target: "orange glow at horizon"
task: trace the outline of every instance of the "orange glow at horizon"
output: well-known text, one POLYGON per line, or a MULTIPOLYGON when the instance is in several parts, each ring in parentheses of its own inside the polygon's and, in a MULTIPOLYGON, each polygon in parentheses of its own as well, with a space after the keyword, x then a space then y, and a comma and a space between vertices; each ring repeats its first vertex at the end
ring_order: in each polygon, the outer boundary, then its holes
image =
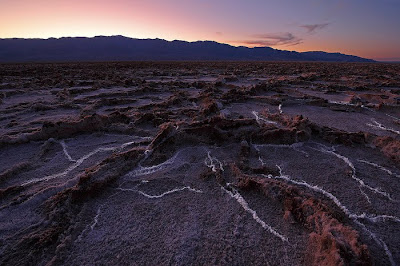
MULTIPOLYGON (((304 20, 305 14, 301 14, 300 6, 288 15, 291 19, 286 18, 277 11, 268 15, 262 16, 265 12, 255 4, 254 0, 249 2, 236 0, 215 2, 208 0, 201 1, 191 0, 172 0, 168 1, 154 0, 97 0, 80 1, 76 0, 64 1, 38 0, 34 1, 22 0, 0 0, 0 38, 28 38, 73 37, 80 36, 91 37, 101 35, 121 35, 134 38, 159 38, 169 40, 184 40, 188 41, 211 40, 236 46, 244 45, 249 47, 260 46, 254 43, 265 34, 283 34, 282 41, 270 42, 267 46, 283 50, 340 52, 374 59, 387 58, 400 58, 400 39, 394 34, 388 37, 386 33, 375 32, 376 37, 368 33, 360 33, 358 28, 363 25, 361 20, 355 16, 356 23, 347 27, 345 23, 325 23, 327 27, 317 32, 307 33, 302 22, 291 22, 304 20), (293 14, 299 17, 293 20, 293 14), (279 16, 284 18, 279 22, 279 16), (293 42, 289 39, 293 36, 293 42)), ((281 2, 270 1, 270 6, 274 6, 276 10, 286 10, 287 6, 281 2)), ((260 1, 259 6, 267 5, 260 1)), ((293 1, 293 5, 299 4, 293 1)))

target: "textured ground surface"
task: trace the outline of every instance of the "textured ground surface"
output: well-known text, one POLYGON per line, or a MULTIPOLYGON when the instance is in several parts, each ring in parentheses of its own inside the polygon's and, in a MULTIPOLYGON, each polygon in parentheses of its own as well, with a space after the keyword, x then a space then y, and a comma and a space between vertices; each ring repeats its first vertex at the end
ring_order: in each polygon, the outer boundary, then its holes
POLYGON ((378 64, 270 63, 97 63, 93 64, 56 64, 0 65, 0 265, 88 265, 101 264, 138 265, 179 265, 202 264, 239 265, 324 265, 400 265, 400 65, 378 64))

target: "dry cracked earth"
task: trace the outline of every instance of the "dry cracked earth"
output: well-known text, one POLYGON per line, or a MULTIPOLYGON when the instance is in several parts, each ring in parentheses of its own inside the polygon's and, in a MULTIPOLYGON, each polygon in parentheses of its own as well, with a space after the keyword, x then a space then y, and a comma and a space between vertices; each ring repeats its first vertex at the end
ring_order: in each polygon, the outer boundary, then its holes
POLYGON ((7 265, 251 265, 400 265, 400 64, 300 63, 185 63, 2 64, 0 71, 0 265, 7 265))

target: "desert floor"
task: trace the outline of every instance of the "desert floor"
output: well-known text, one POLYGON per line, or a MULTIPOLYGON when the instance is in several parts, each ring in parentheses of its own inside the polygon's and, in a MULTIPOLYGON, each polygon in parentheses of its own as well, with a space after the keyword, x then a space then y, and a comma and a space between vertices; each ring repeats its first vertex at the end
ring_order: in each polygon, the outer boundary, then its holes
POLYGON ((3 64, 0 68, 0 265, 7 265, 200 265, 324 265, 395 265, 400 263, 400 64, 304 63, 189 62, 173 63, 117 63, 3 64))

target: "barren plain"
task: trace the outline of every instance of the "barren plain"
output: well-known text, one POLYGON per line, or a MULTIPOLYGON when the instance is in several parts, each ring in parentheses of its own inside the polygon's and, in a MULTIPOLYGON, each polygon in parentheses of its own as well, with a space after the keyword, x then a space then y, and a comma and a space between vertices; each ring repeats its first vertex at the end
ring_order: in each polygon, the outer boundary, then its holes
POLYGON ((305 265, 395 265, 400 263, 400 64, 358 63, 166 62, 116 63, 6 64, 0 66, 0 265, 9 265, 305 265))

